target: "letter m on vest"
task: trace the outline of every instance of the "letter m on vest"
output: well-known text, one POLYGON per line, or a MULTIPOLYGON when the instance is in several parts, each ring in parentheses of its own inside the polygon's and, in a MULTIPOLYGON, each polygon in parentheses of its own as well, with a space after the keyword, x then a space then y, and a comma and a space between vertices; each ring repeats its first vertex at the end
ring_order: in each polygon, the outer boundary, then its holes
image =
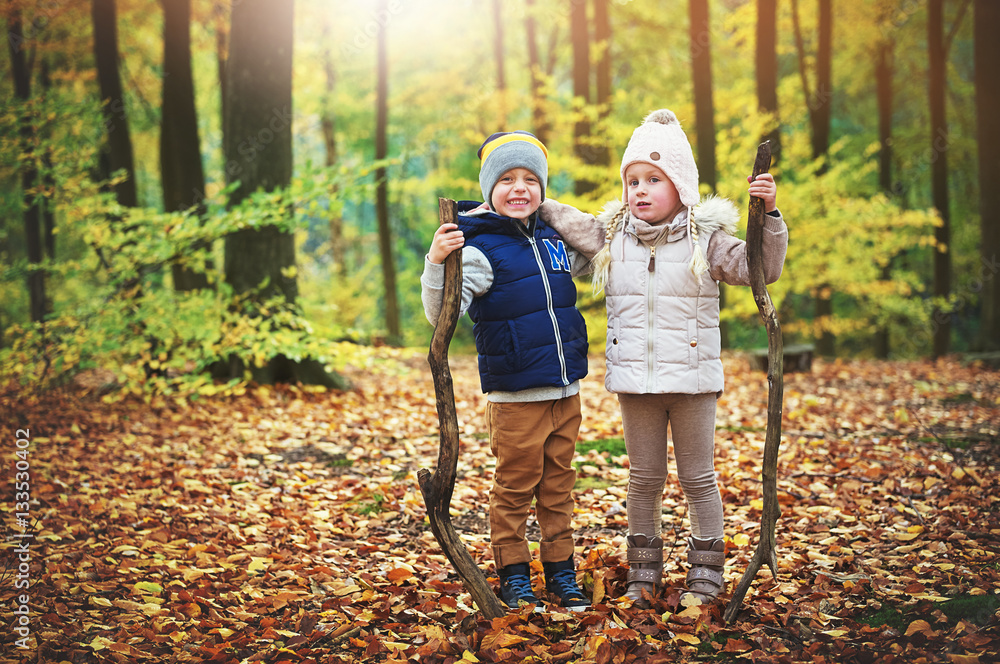
POLYGON ((570 262, 565 245, 562 240, 556 240, 554 244, 550 239, 544 239, 543 242, 548 252, 551 262, 551 269, 554 271, 560 271, 571 272, 570 262))

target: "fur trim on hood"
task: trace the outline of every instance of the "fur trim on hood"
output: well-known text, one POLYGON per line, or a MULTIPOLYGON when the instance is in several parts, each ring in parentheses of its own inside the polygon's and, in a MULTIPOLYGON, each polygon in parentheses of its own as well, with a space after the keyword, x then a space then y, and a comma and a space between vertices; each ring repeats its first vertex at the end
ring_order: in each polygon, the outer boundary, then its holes
MULTIPOLYGON (((688 241, 693 253, 689 264, 691 271, 700 281, 701 275, 708 271, 710 267, 705 257, 710 239, 715 232, 720 230, 730 235, 735 235, 739 216, 738 209, 730 200, 713 195, 704 198, 693 208, 688 208, 688 241)), ((615 234, 623 228, 629 214, 627 205, 621 201, 613 200, 607 203, 597 218, 606 230, 604 247, 594 259, 594 292, 600 292, 606 283, 610 261, 610 243, 615 234)))

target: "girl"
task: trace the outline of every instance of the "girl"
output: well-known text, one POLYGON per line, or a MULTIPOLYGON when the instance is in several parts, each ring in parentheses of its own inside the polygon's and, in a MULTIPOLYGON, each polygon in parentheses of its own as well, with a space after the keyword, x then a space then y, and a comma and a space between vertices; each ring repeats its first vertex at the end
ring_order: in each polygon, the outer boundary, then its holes
MULTIPOLYGON (((606 388, 619 395, 630 474, 627 498, 629 575, 626 596, 645 608, 662 582, 661 502, 667 471, 668 424, 673 438, 678 477, 687 502, 691 530, 684 607, 712 600, 722 590, 725 553, 722 504, 714 468, 714 436, 716 401, 724 386, 719 325, 719 283, 749 285, 745 243, 733 236, 739 214, 731 202, 711 196, 699 203, 697 167, 687 138, 673 112, 663 109, 651 113, 633 133, 622 159, 623 202, 611 202, 597 219, 554 201, 543 203, 541 215, 570 245, 592 259, 594 291, 605 290, 607 307, 606 388)), ((771 284, 780 276, 787 246, 787 228, 776 206, 776 186, 771 175, 763 174, 750 184, 749 193, 763 199, 767 213, 763 249, 766 281, 771 284)))

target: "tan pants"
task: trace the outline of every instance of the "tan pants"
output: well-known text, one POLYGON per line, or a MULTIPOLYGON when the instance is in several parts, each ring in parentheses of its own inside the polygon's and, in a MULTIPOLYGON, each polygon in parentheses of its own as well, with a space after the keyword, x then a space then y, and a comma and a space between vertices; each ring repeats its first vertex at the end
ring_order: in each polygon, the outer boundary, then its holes
POLYGON ((715 393, 694 395, 682 394, 624 394, 618 394, 622 413, 625 443, 630 465, 627 507, 630 534, 660 535, 661 530, 663 491, 668 472, 668 424, 673 440, 677 476, 687 502, 691 530, 694 537, 701 539, 721 538, 723 534, 723 509, 714 466, 714 440, 717 397, 715 393))
POLYGON ((540 558, 543 563, 567 560, 574 552, 572 519, 574 504, 572 492, 576 474, 571 464, 575 451, 575 444, 582 418, 579 394, 561 399, 535 402, 499 403, 489 402, 487 408, 491 451, 497 460, 494 484, 490 497, 490 526, 491 543, 496 567, 529 562, 532 558, 525 535, 527 517, 533 498, 536 502, 536 513, 541 532, 540 558))

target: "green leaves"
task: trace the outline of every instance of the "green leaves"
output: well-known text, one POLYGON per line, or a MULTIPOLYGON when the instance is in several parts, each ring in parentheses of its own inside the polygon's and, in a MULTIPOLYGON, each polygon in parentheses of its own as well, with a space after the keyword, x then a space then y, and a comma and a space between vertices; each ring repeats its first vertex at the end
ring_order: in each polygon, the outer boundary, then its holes
MULTIPOLYGON (((224 197, 202 208, 169 214, 146 208, 123 208, 93 182, 82 181, 76 206, 68 217, 64 237, 79 244, 79 251, 71 259, 40 265, 58 288, 63 284, 74 289, 70 301, 56 302, 56 310, 44 324, 14 325, 5 332, 11 343, 0 350, 0 380, 44 388, 67 381, 83 370, 100 367, 112 370, 119 389, 115 395, 161 393, 202 394, 214 392, 203 373, 215 363, 238 359, 247 367, 261 367, 280 354, 294 361, 310 358, 327 367, 337 363, 345 346, 318 335, 300 307, 281 298, 258 302, 264 282, 256 290, 236 296, 225 282, 216 253, 227 235, 244 229, 274 226, 290 234, 306 226, 306 213, 326 202, 335 183, 339 192, 351 192, 350 174, 330 171, 319 171, 297 179, 287 189, 255 193, 227 211, 224 197), (170 271, 172 264, 207 275, 211 288, 184 292, 174 291, 170 271)), ((23 262, 3 270, 0 292, 21 288, 27 265, 23 262)), ((231 390, 247 380, 248 376, 218 386, 219 391, 231 390)))

